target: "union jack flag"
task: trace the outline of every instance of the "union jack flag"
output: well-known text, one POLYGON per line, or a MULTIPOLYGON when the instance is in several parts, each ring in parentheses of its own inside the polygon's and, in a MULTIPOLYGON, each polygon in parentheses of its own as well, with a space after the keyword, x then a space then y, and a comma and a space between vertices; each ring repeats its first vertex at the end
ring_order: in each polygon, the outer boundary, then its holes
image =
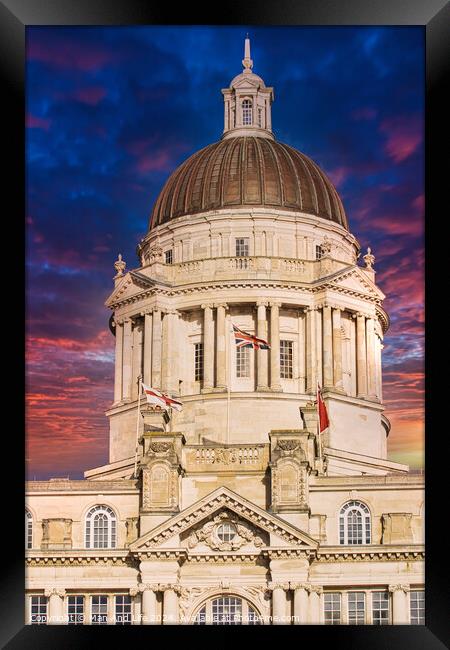
POLYGON ((270 349, 270 346, 267 341, 256 337, 248 333, 243 331, 233 324, 234 335, 235 339, 236 346, 239 348, 250 347, 254 349, 270 349))

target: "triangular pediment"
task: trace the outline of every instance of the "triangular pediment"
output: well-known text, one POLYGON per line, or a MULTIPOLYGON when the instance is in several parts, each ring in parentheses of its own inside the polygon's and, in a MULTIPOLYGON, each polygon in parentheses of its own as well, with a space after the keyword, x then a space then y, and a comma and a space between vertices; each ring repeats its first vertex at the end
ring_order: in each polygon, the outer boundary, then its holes
POLYGON ((123 278, 119 284, 115 287, 112 293, 105 302, 105 305, 109 307, 120 301, 127 300, 147 291, 158 284, 152 279, 142 273, 135 271, 129 271, 123 278))
POLYGON ((361 294, 382 300, 386 297, 383 293, 361 268, 357 266, 349 267, 343 269, 326 278, 322 278, 318 284, 326 284, 328 287, 351 293, 361 294))
POLYGON ((261 537, 265 536, 270 537, 272 546, 291 548, 317 549, 318 542, 304 532, 273 514, 268 512, 229 489, 225 487, 220 487, 202 499, 145 534, 130 545, 130 551, 135 552, 163 547, 169 543, 172 538, 181 536, 198 531, 201 523, 212 519, 221 513, 232 513, 245 526, 250 526, 261 537))

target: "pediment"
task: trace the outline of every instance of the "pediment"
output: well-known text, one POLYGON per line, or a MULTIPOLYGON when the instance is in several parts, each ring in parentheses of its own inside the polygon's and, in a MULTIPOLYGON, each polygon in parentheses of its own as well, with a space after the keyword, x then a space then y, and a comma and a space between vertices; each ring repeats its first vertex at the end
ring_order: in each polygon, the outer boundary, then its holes
MULTIPOLYGON (((279 547, 290 548, 316 549, 319 543, 304 532, 275 515, 270 513, 225 487, 221 487, 176 515, 145 534, 130 545, 130 552, 139 551, 173 545, 173 538, 177 537, 177 543, 188 549, 200 546, 204 541, 211 551, 211 528, 217 524, 222 517, 235 523, 240 537, 244 540, 241 544, 243 550, 246 544, 257 548, 268 545, 279 547)), ((229 548, 212 550, 234 550, 229 548)))
POLYGON ((345 291, 363 294, 382 300, 386 297, 383 293, 367 275, 363 270, 356 266, 334 274, 331 278, 327 278, 327 284, 345 291))
POLYGON ((109 307, 113 305, 118 301, 122 301, 134 297, 151 288, 156 284, 154 280, 137 271, 129 271, 124 277, 105 302, 105 305, 109 307))

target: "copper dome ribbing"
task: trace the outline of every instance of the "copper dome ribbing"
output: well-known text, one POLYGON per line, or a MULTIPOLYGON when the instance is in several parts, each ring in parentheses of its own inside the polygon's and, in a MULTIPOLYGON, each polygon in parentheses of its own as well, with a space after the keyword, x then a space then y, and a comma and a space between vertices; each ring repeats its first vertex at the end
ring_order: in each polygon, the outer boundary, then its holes
POLYGON ((211 144, 192 155, 174 171, 165 184, 155 204, 150 222, 152 228, 181 216, 214 210, 237 207, 270 207, 308 213, 339 224, 348 230, 348 226, 344 208, 335 188, 320 168, 309 158, 292 147, 264 137, 243 136, 226 139, 211 144))

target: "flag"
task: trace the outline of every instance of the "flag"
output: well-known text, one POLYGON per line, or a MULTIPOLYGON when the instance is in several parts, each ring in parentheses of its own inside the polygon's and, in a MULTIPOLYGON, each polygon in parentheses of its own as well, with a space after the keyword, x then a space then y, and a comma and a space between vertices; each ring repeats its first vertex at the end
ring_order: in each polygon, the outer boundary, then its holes
POLYGON ((329 420, 327 410, 324 402, 322 398, 321 391, 319 384, 317 386, 317 404, 319 424, 319 433, 322 433, 325 429, 329 427, 329 420))
POLYGON ((254 349, 270 349, 270 346, 267 341, 256 337, 248 333, 241 330, 233 324, 234 335, 235 339, 236 346, 239 348, 250 347, 254 349))
POLYGON ((154 388, 148 386, 142 383, 142 387, 146 396, 147 402, 158 406, 163 409, 167 409, 172 408, 178 411, 182 410, 182 403, 174 399, 154 388))

